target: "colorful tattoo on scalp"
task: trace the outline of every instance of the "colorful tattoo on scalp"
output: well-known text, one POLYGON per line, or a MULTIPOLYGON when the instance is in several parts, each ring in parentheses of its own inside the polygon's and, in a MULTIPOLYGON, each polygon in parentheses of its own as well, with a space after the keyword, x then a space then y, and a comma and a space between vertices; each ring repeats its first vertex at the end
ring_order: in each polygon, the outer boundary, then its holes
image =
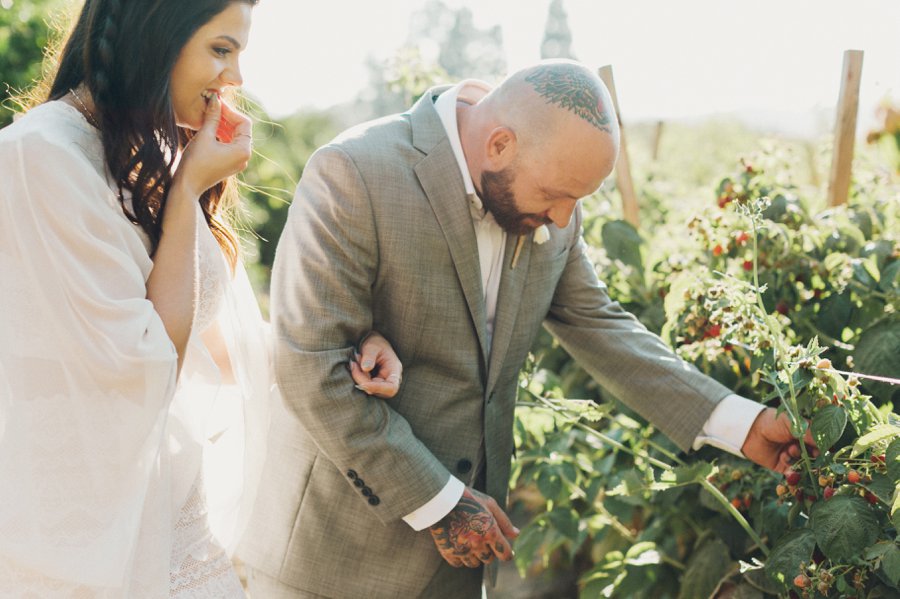
POLYGON ((549 102, 572 112, 600 130, 611 133, 609 112, 604 108, 603 102, 594 83, 579 69, 574 67, 562 68, 558 67, 539 67, 532 73, 524 78, 534 87, 535 91, 549 102))

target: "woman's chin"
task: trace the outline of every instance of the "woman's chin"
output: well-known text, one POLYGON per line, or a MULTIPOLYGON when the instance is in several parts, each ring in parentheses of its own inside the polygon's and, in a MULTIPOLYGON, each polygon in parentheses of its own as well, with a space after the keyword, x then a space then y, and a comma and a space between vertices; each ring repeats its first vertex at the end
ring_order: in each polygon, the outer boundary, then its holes
POLYGON ((187 129, 196 132, 202 127, 203 121, 203 113, 193 118, 181 118, 176 113, 175 118, 176 124, 178 127, 187 129))

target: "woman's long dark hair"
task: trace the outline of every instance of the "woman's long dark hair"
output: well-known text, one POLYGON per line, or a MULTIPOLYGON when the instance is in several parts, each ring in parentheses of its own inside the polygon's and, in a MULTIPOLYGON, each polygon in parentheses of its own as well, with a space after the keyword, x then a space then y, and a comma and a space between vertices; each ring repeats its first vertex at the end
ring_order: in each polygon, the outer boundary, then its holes
MULTIPOLYGON (((196 31, 233 2, 257 4, 258 0, 86 0, 73 30, 60 55, 59 64, 47 100, 58 100, 83 83, 90 92, 95 106, 95 117, 100 126, 106 164, 118 187, 119 200, 126 215, 150 236, 154 252, 160 240, 162 218, 177 156, 194 133, 176 125, 170 90, 171 74, 180 52, 196 31), (131 194, 131 211, 126 207, 123 193, 126 189, 131 194)), ((227 206, 229 183, 225 180, 203 194, 200 201, 207 223, 232 266, 237 262, 238 238, 222 216, 227 206)))

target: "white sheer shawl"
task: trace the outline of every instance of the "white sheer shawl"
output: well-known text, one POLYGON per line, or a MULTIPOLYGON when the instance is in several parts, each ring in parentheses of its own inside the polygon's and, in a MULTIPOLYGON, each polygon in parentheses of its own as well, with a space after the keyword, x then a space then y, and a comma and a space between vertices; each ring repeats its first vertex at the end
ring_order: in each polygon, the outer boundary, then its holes
POLYGON ((0 594, 33 592, 40 597, 77 594, 90 597, 167 596, 172 524, 203 462, 219 490, 230 483, 234 493, 210 492, 211 510, 217 505, 230 512, 230 518, 213 517, 226 545, 239 529, 251 502, 263 455, 270 381, 268 345, 257 305, 242 267, 226 287, 216 320, 229 352, 242 404, 228 419, 217 404, 220 386, 218 371, 198 336, 192 337, 176 389, 176 352, 146 294, 145 282, 152 267, 144 236, 124 215, 108 182, 98 135, 73 108, 58 101, 37 107, 0 133, 0 414, 0 594), (218 476, 222 468, 210 459, 223 433, 251 442, 226 456, 230 478, 218 476))

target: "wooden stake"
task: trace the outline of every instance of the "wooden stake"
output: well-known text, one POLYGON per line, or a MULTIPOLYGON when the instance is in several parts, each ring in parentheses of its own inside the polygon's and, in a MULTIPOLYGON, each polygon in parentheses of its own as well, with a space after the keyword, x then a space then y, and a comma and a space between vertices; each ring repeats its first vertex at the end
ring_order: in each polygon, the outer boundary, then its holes
POLYGON ((658 161, 659 150, 664 123, 663 121, 657 121, 655 128, 652 145, 652 153, 651 157, 654 162, 658 161))
POLYGON ((844 53, 840 92, 835 125, 835 135, 828 194, 828 206, 836 206, 847 202, 851 175, 859 99, 859 93, 864 51, 847 49, 844 53))
POLYGON ((630 171, 630 165, 627 151, 625 135, 620 113, 611 64, 599 68, 599 75, 609 90, 617 117, 620 131, 620 145, 619 154, 615 169, 616 175, 616 184, 622 198, 624 219, 636 228, 639 228, 639 221, 638 204, 630 171))

